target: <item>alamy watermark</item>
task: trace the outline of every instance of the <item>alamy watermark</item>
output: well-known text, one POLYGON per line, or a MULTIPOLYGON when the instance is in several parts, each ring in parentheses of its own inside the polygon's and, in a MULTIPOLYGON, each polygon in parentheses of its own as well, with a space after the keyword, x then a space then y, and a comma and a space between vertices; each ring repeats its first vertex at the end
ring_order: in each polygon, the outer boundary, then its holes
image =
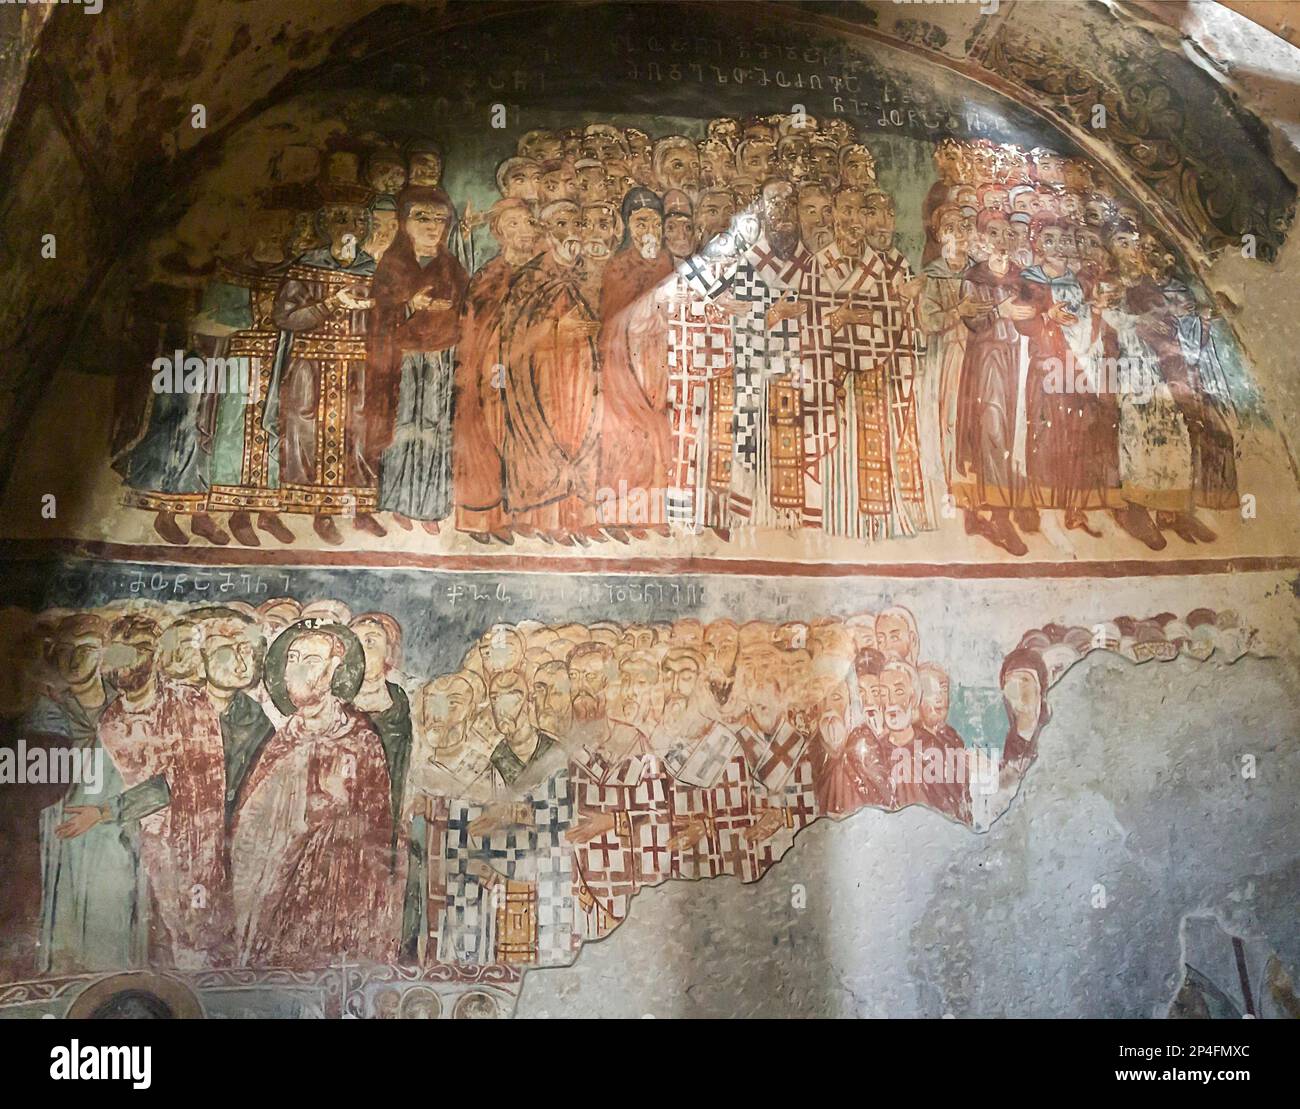
POLYGON ((1132 396, 1136 403, 1143 404, 1151 400, 1160 378, 1141 359, 1125 357, 1096 357, 1082 361, 1076 360, 1072 351, 1067 351, 1065 360, 1052 357, 1043 360, 1044 375, 1042 383, 1043 392, 1050 394, 1100 395, 1108 393, 1132 396))
POLYGON ((82 784, 89 794, 99 794, 103 787, 103 749, 28 747, 25 740, 19 740, 14 748, 0 748, 0 784, 82 784))
POLYGON ((187 394, 226 393, 243 395, 245 405, 252 400, 250 359, 244 355, 227 358, 190 356, 178 349, 173 356, 161 356, 154 360, 152 386, 154 393, 187 394))

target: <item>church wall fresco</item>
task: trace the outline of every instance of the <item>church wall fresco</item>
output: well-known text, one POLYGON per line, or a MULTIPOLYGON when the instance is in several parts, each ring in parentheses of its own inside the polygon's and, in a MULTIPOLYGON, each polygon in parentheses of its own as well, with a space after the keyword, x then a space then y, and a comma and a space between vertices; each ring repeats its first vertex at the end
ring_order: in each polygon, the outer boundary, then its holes
MULTIPOLYGON (((1296 482, 1271 480, 1274 458, 1290 454, 1274 430, 1240 345, 1138 178, 1122 179, 1023 106, 903 53, 802 32, 802 50, 763 39, 667 38, 618 11, 601 16, 607 58, 562 65, 562 27, 523 47, 507 32, 492 38, 494 66, 484 71, 475 28, 336 73, 330 87, 297 96, 244 123, 114 266, 64 366, 96 400, 71 417, 95 485, 77 491, 29 450, 6 494, 18 531, 125 543, 477 554, 740 558, 803 562, 967 563, 1286 555, 1296 482), (43 513, 46 492, 65 505, 55 520, 43 513), (431 84, 440 64, 457 76, 431 84)), ((36 416, 29 441, 70 433, 57 393, 36 416)))
MULTIPOLYGON (((0 497, 0 772, 0 1016, 114 1015, 142 1004, 176 1015, 461 1019, 513 1015, 526 970, 571 966, 586 943, 616 933, 648 886, 771 874, 814 823, 907 810, 975 842, 1015 806, 1066 675, 1089 657, 1204 665, 1210 682, 1292 649, 1300 480, 1249 343, 1204 280, 1207 258, 1252 233, 1266 265, 1288 234, 1296 192, 1217 88, 1138 72, 1150 40, 1127 30, 1104 67, 1069 56, 1036 14, 803 4, 786 16, 692 5, 689 34, 664 6, 581 6, 524 21, 496 5, 442 7, 445 23, 365 4, 337 42, 297 39, 303 66, 254 106, 218 121, 230 90, 212 98, 213 141, 167 138, 163 161, 134 131, 159 108, 143 95, 91 126, 108 86, 88 78, 86 100, 58 114, 42 102, 10 145, 48 178, 86 183, 64 210, 55 289, 67 319, 42 317, 40 268, 21 263, 0 320, 21 335, 2 399, 13 464, 0 497), (1211 120, 1241 127, 1244 170, 1227 186, 1201 149, 1211 120), (97 182, 142 198, 123 239, 96 211, 97 182), (36 334, 50 326, 67 342, 35 404, 36 334), (139 166, 94 168, 86 134, 140 148, 139 166), (101 767, 100 788, 38 781, 36 766, 101 767), (1113 114, 1111 131, 1087 133, 1093 97, 1113 114)), ((1110 711, 1105 688, 1088 685, 1095 713, 1110 711)))
MULTIPOLYGON (((994 586, 991 609, 960 624, 950 618, 960 586, 791 582, 760 598, 731 577, 593 576, 195 567, 74 561, 9 565, 11 596, 44 609, 7 609, 5 718, 22 721, 4 750, 5 978, 27 983, 0 996, 18 1014, 70 1002, 107 971, 166 973, 216 1014, 377 1015, 415 990, 412 1004, 452 1014, 461 997, 486 993, 506 1016, 525 969, 570 965, 585 942, 608 936, 630 914, 638 891, 670 880, 761 879, 815 820, 917 805, 980 834, 1011 806, 1051 715, 1051 687, 1092 651, 1113 652, 1137 664, 1184 658, 1226 664, 1272 653, 1276 634, 1259 583, 1222 591, 1236 610, 1147 611, 1138 618, 1100 605, 1152 603, 1150 590, 1093 582, 1056 592, 1054 619, 1027 626, 1039 602, 994 586), (78 752, 83 774, 72 785, 42 784, 39 770, 56 750, 78 752)), ((1185 595, 1177 580, 1162 595, 1185 595)))

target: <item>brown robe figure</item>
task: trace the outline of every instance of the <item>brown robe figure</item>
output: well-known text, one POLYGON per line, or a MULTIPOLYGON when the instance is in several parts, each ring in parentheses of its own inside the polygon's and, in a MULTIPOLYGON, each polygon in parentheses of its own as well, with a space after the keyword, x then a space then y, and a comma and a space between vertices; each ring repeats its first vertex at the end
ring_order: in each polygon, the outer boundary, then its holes
MULTIPOLYGON (((650 258, 633 239, 630 227, 621 248, 605 268, 600 304, 603 323, 600 340, 604 418, 598 476, 599 484, 621 499, 620 482, 628 489, 650 491, 663 488, 669 447, 669 432, 667 412, 667 328, 653 291, 672 276, 672 263, 667 250, 661 247, 650 258)), ((631 190, 623 203, 625 227, 631 214, 644 209, 662 212, 657 197, 648 190, 631 190)), ((648 522, 644 519, 612 522, 648 522)))
POLYGON ((1020 276, 1012 267, 999 276, 984 261, 968 270, 962 284, 962 297, 988 309, 964 320, 970 333, 965 350, 958 391, 953 494, 964 508, 1006 508, 1027 506, 1029 502, 1023 474, 1016 473, 1012 463, 1016 426, 1020 335, 1014 323, 997 311, 999 305, 1019 294, 1020 276))
POLYGON ((501 390, 504 372, 498 369, 500 354, 500 326, 505 300, 517 269, 500 254, 485 264, 471 279, 468 287, 456 372, 456 399, 453 415, 453 485, 457 530, 485 534, 504 528, 508 519, 503 509, 502 450, 505 432, 501 390))
POLYGON ((1099 375, 1105 358, 1118 358, 1118 341, 1113 331, 1086 302, 1083 288, 1066 264, 1060 243, 1067 225, 1051 216, 1035 218, 1030 230, 1038 264, 1022 272, 1021 299, 1037 309, 1031 318, 1015 321, 1018 330, 1029 339, 1025 392, 1027 422, 1024 455, 1031 494, 1038 507, 1064 510, 1064 526, 1100 535, 1088 526, 1084 511, 1119 506, 1118 409, 1115 394, 1106 389, 1099 375))
POLYGON ((578 207, 570 201, 557 201, 541 210, 551 249, 521 269, 511 286, 503 317, 502 348, 505 371, 503 456, 507 510, 525 515, 525 523, 548 531, 554 539, 572 544, 572 533, 588 528, 593 521, 599 418, 599 359, 596 345, 597 311, 582 294, 578 267, 578 207))
POLYGON ((510 543, 511 520, 504 508, 503 445, 505 434, 503 396, 505 381, 501 347, 501 321, 512 280, 536 250, 536 234, 531 210, 524 200, 509 198, 499 201, 488 213, 489 226, 500 247, 500 253, 482 266, 469 282, 457 356, 452 440, 453 458, 453 487, 457 529, 485 543, 491 535, 510 543))

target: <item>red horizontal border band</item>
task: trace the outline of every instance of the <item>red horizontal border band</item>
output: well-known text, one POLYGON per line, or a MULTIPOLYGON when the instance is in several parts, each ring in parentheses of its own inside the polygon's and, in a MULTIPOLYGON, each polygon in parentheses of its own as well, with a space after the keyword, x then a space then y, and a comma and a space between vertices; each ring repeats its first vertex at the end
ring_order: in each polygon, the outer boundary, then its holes
POLYGON ((395 551, 311 550, 209 546, 132 545, 99 541, 55 540, 0 540, 0 559, 14 561, 61 557, 174 565, 227 566, 329 567, 371 569, 413 569, 448 572, 602 574, 677 574, 787 578, 806 577, 996 579, 1108 578, 1205 575, 1300 570, 1300 556, 1246 556, 1212 559, 1129 560, 997 563, 896 563, 788 562, 707 557, 596 559, 551 555, 468 554, 434 555, 395 551))

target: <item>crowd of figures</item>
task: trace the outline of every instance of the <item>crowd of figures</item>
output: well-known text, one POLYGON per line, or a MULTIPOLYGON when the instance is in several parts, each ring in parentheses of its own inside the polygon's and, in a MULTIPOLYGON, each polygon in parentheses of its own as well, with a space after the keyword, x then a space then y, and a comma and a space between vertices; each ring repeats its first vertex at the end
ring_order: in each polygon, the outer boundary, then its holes
POLYGON ((868 540, 915 534, 960 511, 967 531, 1019 556, 1048 512, 1062 541, 1071 529, 1097 536, 1100 513, 1152 549, 1216 538, 1195 510, 1237 506, 1235 417, 1208 310, 1176 272, 1176 257, 1084 159, 985 141, 940 140, 933 153, 937 178, 922 204, 924 247, 918 271, 895 243, 895 199, 878 185, 876 157, 845 120, 791 116, 711 120, 701 141, 604 124, 524 133, 495 173, 499 198, 485 214, 458 208, 442 188, 443 154, 428 142, 331 148, 314 191, 276 200, 249 223, 255 242, 243 257, 222 262, 187 330, 192 358, 246 360, 248 392, 212 389, 154 390, 143 418, 118 423, 116 461, 132 504, 155 511, 155 530, 171 543, 189 542, 178 518, 212 542, 260 545, 258 531, 292 542, 281 513, 310 514, 321 541, 342 543, 338 519, 371 536, 447 522, 484 544, 527 536, 571 546, 683 529, 806 528, 868 540), (473 229, 485 223, 499 251, 476 267, 473 229))
POLYGON ((402 627, 382 611, 354 615, 339 601, 277 599, 202 607, 128 601, 89 611, 44 613, 28 630, 38 668, 20 733, 29 747, 79 750, 103 760, 98 781, 79 780, 41 814, 41 972, 66 973, 143 965, 320 967, 341 956, 384 962, 558 965, 621 922, 636 891, 672 878, 762 877, 813 819, 874 807, 927 806, 961 823, 987 825, 990 794, 1009 796, 1035 755, 1049 686, 1084 653, 1104 647, 1138 660, 1220 652, 1231 661, 1249 649, 1251 633, 1208 610, 1078 628, 1051 626, 1029 633, 1005 659, 998 678, 1008 722, 1001 746, 966 743, 949 723, 949 680, 942 667, 922 660, 918 625, 905 607, 806 622, 536 623, 492 626, 479 637, 457 670, 426 680, 403 670, 402 627))

